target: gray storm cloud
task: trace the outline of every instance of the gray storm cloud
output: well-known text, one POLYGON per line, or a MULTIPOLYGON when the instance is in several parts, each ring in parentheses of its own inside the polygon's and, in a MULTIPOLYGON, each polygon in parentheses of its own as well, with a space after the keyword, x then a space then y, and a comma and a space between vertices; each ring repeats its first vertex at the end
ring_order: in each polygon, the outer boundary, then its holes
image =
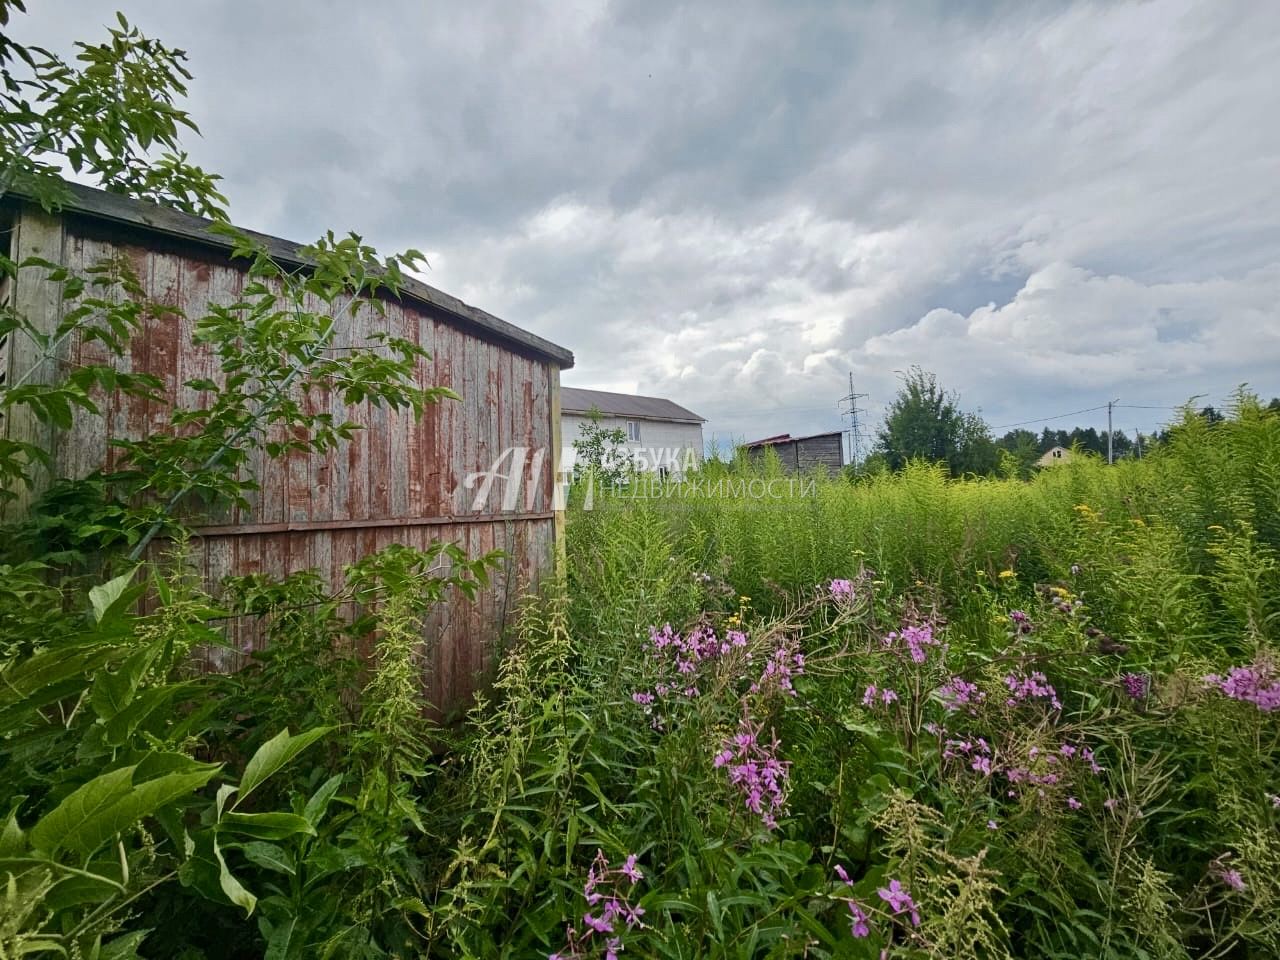
MULTIPOLYGON (((919 362, 997 425, 1121 398, 1170 405, 1198 393, 1218 400, 1242 380, 1269 394, 1280 391, 1280 200, 1274 187, 1280 154, 1280 6, 1242 1, 979 5, 915 4, 301 3, 163 2, 119 2, 142 28, 189 52, 196 77, 190 105, 206 136, 190 145, 197 160, 222 173, 239 223, 300 240, 327 228, 356 230, 383 248, 413 245, 430 253, 430 282, 573 349, 579 360, 568 384, 666 395, 703 414, 722 438, 840 426, 836 403, 852 373, 875 407, 892 398, 896 371, 919 362)), ((13 24, 18 35, 62 49, 110 19, 113 6, 69 0, 44 0, 13 24)), ((1126 425, 1151 427, 1156 412, 1126 425)))

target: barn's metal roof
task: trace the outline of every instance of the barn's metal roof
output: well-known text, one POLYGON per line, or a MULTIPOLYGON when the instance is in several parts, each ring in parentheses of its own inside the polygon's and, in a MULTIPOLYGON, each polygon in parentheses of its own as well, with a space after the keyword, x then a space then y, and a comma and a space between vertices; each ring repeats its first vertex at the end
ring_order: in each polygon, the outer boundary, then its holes
POLYGON ((696 423, 706 422, 704 418, 667 399, 576 388, 561 387, 561 409, 563 413, 587 414, 594 408, 604 415, 656 420, 696 423))
MULTIPOLYGON (((213 222, 157 204, 132 198, 68 181, 65 185, 71 197, 61 208, 72 213, 138 230, 186 240, 225 250, 231 250, 231 239, 208 231, 213 222)), ((563 369, 571 368, 575 360, 571 351, 466 303, 414 278, 406 276, 402 289, 402 297, 440 310, 481 334, 551 361, 563 369)), ((244 229, 245 234, 264 244, 273 258, 287 264, 305 266, 305 260, 299 252, 300 245, 294 242, 244 229)))

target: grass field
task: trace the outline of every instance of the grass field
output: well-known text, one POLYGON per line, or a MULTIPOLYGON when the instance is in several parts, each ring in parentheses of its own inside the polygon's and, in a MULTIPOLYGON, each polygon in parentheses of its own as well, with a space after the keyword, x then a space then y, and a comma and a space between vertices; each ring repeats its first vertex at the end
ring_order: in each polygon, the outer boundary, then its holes
POLYGON ((952 480, 927 464, 869 479, 820 478, 793 485, 741 465, 712 464, 679 496, 576 496, 567 527, 566 573, 526 601, 487 695, 450 726, 432 725, 422 707, 419 648, 424 619, 444 595, 471 590, 487 563, 450 549, 381 551, 348 569, 348 590, 335 596, 316 574, 231 581, 216 606, 178 557, 139 580, 49 579, 51 559, 3 566, 0 778, 6 783, 0 957, 437 957, 1270 958, 1280 955, 1280 678, 1275 652, 1280 598, 1280 419, 1243 394, 1231 419, 1212 425, 1190 416, 1149 458, 1109 466, 1086 458, 1022 480, 952 480), (228 676, 192 671, 190 650, 219 640, 225 616, 258 618, 271 644, 228 676), (353 624, 344 614, 353 598, 365 613, 353 624), (136 608, 145 590, 157 598, 149 613, 136 608))

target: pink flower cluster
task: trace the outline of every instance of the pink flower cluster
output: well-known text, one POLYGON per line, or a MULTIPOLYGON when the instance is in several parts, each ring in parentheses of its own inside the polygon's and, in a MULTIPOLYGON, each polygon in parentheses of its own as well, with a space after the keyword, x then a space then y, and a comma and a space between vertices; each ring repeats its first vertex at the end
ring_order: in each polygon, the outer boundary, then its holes
POLYGON ((971 683, 958 676, 953 676, 949 681, 938 688, 937 692, 945 708, 950 712, 954 712, 966 707, 971 715, 976 715, 976 706, 986 700, 986 695, 975 683, 971 683))
POLYGON ((828 589, 829 593, 832 598, 838 601, 843 600, 851 600, 854 594, 854 585, 852 581, 847 579, 834 579, 829 582, 828 589))
POLYGON ((921 921, 919 912, 911 896, 905 887, 896 879, 892 879, 887 888, 879 888, 876 893, 888 906, 891 912, 896 916, 907 913, 913 926, 919 926, 921 921))
POLYGON ((1142 700, 1149 694, 1151 685, 1151 677, 1147 674, 1124 673, 1121 678, 1122 685, 1127 695, 1134 700, 1142 700))
POLYGON ((791 762, 778 759, 777 753, 781 743, 773 735, 767 743, 761 741, 762 725, 753 724, 745 711, 735 735, 722 743, 720 751, 714 755, 714 767, 727 769, 730 784, 739 792, 747 810, 759 818, 766 829, 773 830, 777 825, 776 815, 785 810, 785 795, 791 762))
POLYGON ((1223 694, 1238 701, 1251 703, 1263 712, 1271 712, 1280 709, 1280 680, 1276 676, 1276 669, 1270 662, 1259 659, 1249 666, 1231 667, 1225 677, 1213 674, 1204 677, 1205 682, 1217 687, 1223 694))
POLYGON ((804 654, 800 652, 795 641, 784 641, 774 651, 766 662, 764 670, 760 677, 750 688, 750 693, 767 695, 777 692, 793 697, 797 695, 792 682, 792 676, 804 674, 805 660, 804 654))
POLYGON ((1048 681, 1044 674, 1038 671, 1027 674, 1011 673, 1005 677, 1005 683, 1011 695, 1006 699, 1006 704, 1012 706, 1037 700, 1048 701, 1054 710, 1062 710, 1062 704, 1054 688, 1048 681))
MULTIPOLYGON (((905 916, 913 927, 918 927, 922 921, 918 908, 909 892, 898 879, 891 879, 886 887, 877 888, 877 894, 894 917, 905 916)), ((872 930, 870 916, 866 908, 855 899, 849 896, 840 896, 850 913, 850 932, 856 938, 867 938, 872 930)), ((851 878, 843 866, 838 864, 833 867, 841 882, 847 886, 852 886, 851 878)))
POLYGON ((862 700, 863 707, 874 708, 880 703, 886 706, 898 701, 899 697, 896 691, 887 687, 880 689, 874 684, 870 684, 865 690, 862 700))
POLYGON ((918 626, 904 626, 901 630, 889 633, 881 641, 886 648, 905 647, 912 661, 917 664, 923 664, 928 657, 927 647, 935 647, 940 646, 940 642, 933 634, 932 626, 928 623, 918 626))
POLYGON ((1227 865, 1226 859, 1231 855, 1227 854, 1217 858, 1210 863, 1210 874, 1229 889, 1235 892, 1242 892, 1247 888, 1242 873, 1238 870, 1227 865))
MULTIPOLYGON (((650 627, 651 654, 659 662, 662 679, 653 689, 633 692, 630 697, 635 703, 644 707, 646 713, 652 713, 654 704, 673 696, 691 699, 701 696, 696 677, 704 663, 721 659, 734 651, 745 651, 742 656, 746 662, 751 661, 746 634, 736 630, 729 630, 720 638, 709 625, 698 625, 686 637, 673 630, 669 623, 660 628, 650 627)), ((660 718, 655 718, 653 726, 661 728, 662 724, 660 718)))
POLYGON ((629 901, 633 886, 644 878, 637 864, 637 856, 631 853, 620 868, 611 868, 602 851, 598 851, 587 875, 583 891, 589 909, 582 918, 583 930, 580 934, 575 926, 566 927, 566 948, 549 955, 548 960, 582 960, 601 948, 605 960, 616 960, 623 947, 617 928, 620 922, 627 929, 644 926, 641 919, 645 912, 643 908, 629 901))
POLYGON ((978 737, 973 740, 963 740, 949 739, 945 741, 942 756, 945 761, 961 761, 974 771, 988 777, 999 769, 993 766, 992 750, 985 738, 978 737))
MULTIPOLYGON (((961 739, 944 739, 941 754, 944 763, 966 774, 972 772, 986 779, 1000 777, 1008 785, 1000 788, 1007 798, 1014 799, 1032 792, 1040 799, 1062 799, 1064 794, 1086 772, 1098 777, 1103 771, 1090 747, 1064 742, 1055 749, 1030 748, 1022 763, 1012 763, 999 759, 1003 751, 980 736, 961 739)), ((1084 804, 1073 795, 1067 795, 1064 802, 1069 810, 1081 810, 1084 804)), ((945 736, 947 731, 935 728, 940 736, 945 736)))
POLYGON ((687 674, 695 672, 700 662, 724 656, 735 648, 747 647, 747 638, 741 631, 729 630, 723 639, 717 636, 714 629, 707 625, 698 625, 685 636, 675 632, 668 622, 661 629, 650 627, 650 641, 653 647, 653 655, 656 659, 673 661, 678 673, 687 674))

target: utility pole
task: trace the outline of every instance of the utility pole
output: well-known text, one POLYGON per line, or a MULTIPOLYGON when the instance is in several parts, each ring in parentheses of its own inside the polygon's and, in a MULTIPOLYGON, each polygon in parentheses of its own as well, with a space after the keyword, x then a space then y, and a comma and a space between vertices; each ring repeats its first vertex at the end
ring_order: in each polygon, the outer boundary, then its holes
POLYGON ((846 396, 841 398, 840 403, 849 403, 849 409, 841 414, 849 419, 848 438, 850 463, 856 468, 861 459, 862 436, 857 401, 869 395, 855 392, 853 374, 849 372, 849 392, 846 396))
POLYGON ((1107 402, 1107 419, 1108 423, 1107 430, 1107 461, 1109 465, 1113 464, 1113 447, 1112 424, 1112 410, 1114 405, 1118 402, 1118 398, 1107 402))
POLYGON ((1141 460, 1142 452, 1142 435, 1140 431, 1135 429, 1136 447, 1137 458, 1141 460))

